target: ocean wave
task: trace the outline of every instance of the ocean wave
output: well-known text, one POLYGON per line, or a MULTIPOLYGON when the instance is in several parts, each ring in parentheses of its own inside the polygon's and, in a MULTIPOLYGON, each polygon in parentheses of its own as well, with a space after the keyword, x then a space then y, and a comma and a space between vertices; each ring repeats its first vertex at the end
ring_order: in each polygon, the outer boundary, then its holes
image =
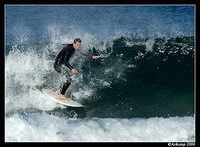
MULTIPOLYGON (((73 83, 67 91, 66 95, 85 105, 87 116, 92 117, 115 117, 122 118, 145 117, 153 117, 157 116, 161 117, 194 115, 194 93, 193 80, 194 41, 194 37, 181 36, 174 38, 139 38, 122 37, 111 40, 101 40, 83 44, 82 51, 88 51, 95 55, 100 55, 102 58, 98 60, 92 60, 82 56, 77 52, 70 62, 80 73, 76 76, 72 76, 73 83), (106 113, 101 111, 107 107, 106 113)), ((36 111, 47 111, 64 107, 49 100, 37 87, 45 87, 56 90, 62 80, 53 68, 54 59, 59 51, 64 46, 52 40, 50 43, 22 44, 21 45, 15 44, 6 46, 5 70, 6 86, 6 115, 22 109, 29 111, 32 107, 36 111)))
POLYGON ((48 141, 65 142, 74 141, 83 142, 87 141, 114 142, 150 142, 177 142, 181 141, 188 142, 195 142, 195 131, 194 124, 195 122, 194 117, 169 117, 171 118, 154 117, 146 119, 142 118, 123 119, 109 118, 104 119, 94 118, 77 119, 75 118, 67 119, 52 115, 42 112, 41 114, 21 115, 15 114, 5 119, 6 123, 5 130, 5 141, 8 142, 18 141, 23 142, 29 141, 33 142, 38 141, 44 142, 48 141))

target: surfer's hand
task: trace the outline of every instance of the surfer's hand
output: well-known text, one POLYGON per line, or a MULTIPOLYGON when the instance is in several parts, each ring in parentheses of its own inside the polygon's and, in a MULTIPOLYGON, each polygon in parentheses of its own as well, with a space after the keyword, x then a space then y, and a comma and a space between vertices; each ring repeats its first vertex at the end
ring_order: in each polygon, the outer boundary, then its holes
POLYGON ((97 59, 101 57, 99 56, 92 56, 93 59, 97 59))
POLYGON ((72 72, 75 76, 78 72, 76 69, 72 69, 72 72))

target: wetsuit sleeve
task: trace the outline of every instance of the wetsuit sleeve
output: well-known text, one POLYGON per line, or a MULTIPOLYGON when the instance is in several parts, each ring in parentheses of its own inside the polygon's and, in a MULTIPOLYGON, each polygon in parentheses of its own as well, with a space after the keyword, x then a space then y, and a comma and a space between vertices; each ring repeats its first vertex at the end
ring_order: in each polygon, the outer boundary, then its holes
POLYGON ((73 68, 66 59, 64 62, 67 67, 71 70, 73 69, 73 68))

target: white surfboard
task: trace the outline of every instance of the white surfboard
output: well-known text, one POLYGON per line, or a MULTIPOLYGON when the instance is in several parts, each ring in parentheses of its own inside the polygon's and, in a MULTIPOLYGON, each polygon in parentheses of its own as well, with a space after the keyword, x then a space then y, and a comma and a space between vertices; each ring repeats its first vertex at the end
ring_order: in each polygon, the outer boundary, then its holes
POLYGON ((67 100, 63 100, 59 99, 59 96, 55 94, 55 92, 49 89, 42 89, 43 93, 47 95, 48 96, 50 96, 48 97, 55 101, 59 103, 67 106, 76 107, 84 107, 84 105, 80 104, 79 103, 72 100, 73 99, 67 100))

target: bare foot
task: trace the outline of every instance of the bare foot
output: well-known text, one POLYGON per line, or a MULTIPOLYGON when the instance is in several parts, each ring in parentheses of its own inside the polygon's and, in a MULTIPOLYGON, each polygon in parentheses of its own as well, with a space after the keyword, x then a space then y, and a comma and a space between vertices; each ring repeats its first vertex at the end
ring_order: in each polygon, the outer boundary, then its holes
POLYGON ((55 94, 58 95, 59 95, 59 91, 56 91, 55 94))
POLYGON ((69 100, 71 99, 67 98, 62 94, 60 94, 59 99, 65 100, 69 100))

